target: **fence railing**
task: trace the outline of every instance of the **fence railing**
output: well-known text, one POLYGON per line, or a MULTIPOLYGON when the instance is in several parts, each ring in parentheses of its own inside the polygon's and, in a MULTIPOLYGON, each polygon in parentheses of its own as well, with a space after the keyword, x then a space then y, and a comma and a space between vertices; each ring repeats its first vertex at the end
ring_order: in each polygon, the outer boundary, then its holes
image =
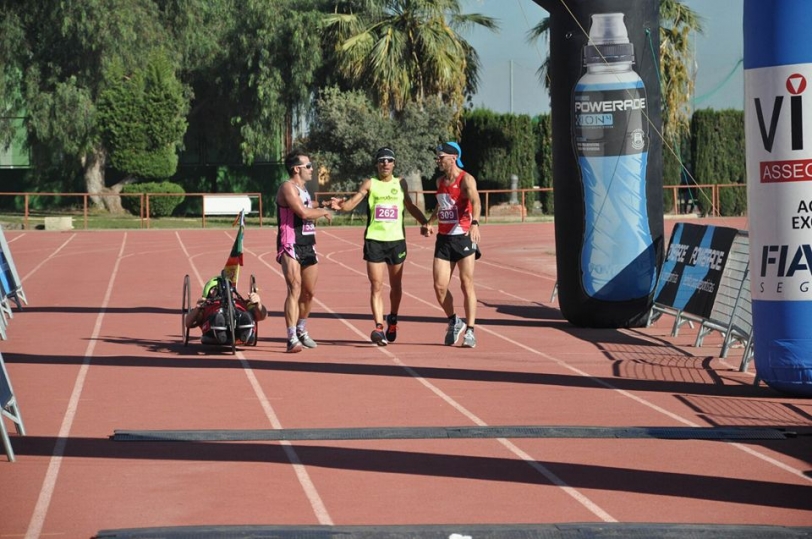
MULTIPOLYGON (((79 193, 57 192, 1 192, 0 199, 8 197, 19 197, 23 199, 22 222, 24 229, 30 229, 32 220, 35 213, 81 217, 83 224, 82 228, 87 229, 91 207, 91 201, 95 198, 119 198, 134 197, 139 199, 139 215, 133 215, 133 219, 137 219, 139 228, 149 229, 151 225, 150 208, 151 199, 159 197, 199 197, 202 209, 204 197, 213 195, 210 193, 79 193), (32 209, 32 198, 49 198, 69 199, 61 201, 62 209, 50 209, 46 212, 37 212, 32 209)), ((251 214, 257 214, 260 228, 263 222, 262 193, 239 193, 240 196, 257 199, 257 210, 251 214)), ((205 212, 201 211, 200 220, 202 228, 206 227, 207 217, 205 212)))
MULTIPOLYGON (((519 215, 521 221, 525 222, 527 216, 526 212, 528 197, 532 196, 535 197, 542 193, 552 193, 553 188, 524 188, 522 189, 506 189, 484 190, 479 191, 480 196, 484 198, 481 218, 485 223, 493 216, 493 212, 495 208, 503 206, 514 206, 520 209, 510 214, 519 215), (500 195, 511 195, 515 193, 518 204, 498 205, 491 204, 491 196, 500 195)), ((317 192, 314 196, 316 202, 320 204, 324 201, 332 197, 347 197, 352 196, 355 192, 326 191, 328 192, 317 192)), ((425 200, 425 195, 435 196, 437 191, 409 191, 408 194, 417 204, 419 195, 423 195, 425 200)))
MULTIPOLYGON (((88 229, 88 221, 95 198, 116 197, 137 197, 139 201, 139 215, 133 217, 137 222, 138 228, 151 228, 150 202, 154 197, 171 196, 195 197, 200 199, 200 207, 203 208, 203 198, 213 193, 123 193, 11 192, 0 192, 0 200, 7 197, 18 197, 22 199, 22 223, 24 228, 29 229, 31 220, 36 212, 31 209, 33 197, 50 197, 76 200, 72 203, 68 200, 61 200, 63 208, 48 210, 47 214, 62 215, 71 215, 82 219, 84 229, 88 229)), ((522 188, 510 189, 479 190, 483 203, 482 219, 486 222, 490 220, 502 217, 523 222, 527 220, 528 207, 533 207, 531 201, 538 199, 542 193, 552 194, 554 188, 522 188), (493 203, 495 198, 508 198, 516 200, 518 204, 493 203)), ((744 189, 746 185, 740 184, 703 185, 692 186, 674 185, 663 186, 664 193, 671 193, 672 207, 664 210, 673 215, 693 214, 702 209, 707 217, 720 217, 720 193, 726 189, 744 189)), ((262 193, 234 193, 239 195, 257 199, 257 210, 251 214, 258 216, 260 228, 263 223, 262 193)), ((353 192, 321 192, 314 193, 314 198, 318 203, 333 196, 351 196, 353 192)), ((436 191, 409 191, 410 196, 417 202, 417 195, 434 196, 436 191)), ((207 218, 205 212, 201 209, 199 216, 201 227, 206 228, 207 218)), ((2 207, 10 207, 7 203, 2 207)))

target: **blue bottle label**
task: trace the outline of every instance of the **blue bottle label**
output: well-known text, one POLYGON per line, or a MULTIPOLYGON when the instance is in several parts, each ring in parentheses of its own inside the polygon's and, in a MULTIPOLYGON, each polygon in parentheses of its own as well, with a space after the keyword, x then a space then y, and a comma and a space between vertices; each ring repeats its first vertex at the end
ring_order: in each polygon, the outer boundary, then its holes
POLYGON ((588 296, 605 301, 625 301, 645 297, 653 293, 656 282, 656 256, 648 220, 646 189, 646 173, 649 142, 644 112, 646 107, 645 91, 641 82, 621 88, 616 85, 580 85, 576 87, 573 102, 573 122, 574 148, 578 156, 584 195, 585 215, 585 229, 580 261, 582 286, 588 296))

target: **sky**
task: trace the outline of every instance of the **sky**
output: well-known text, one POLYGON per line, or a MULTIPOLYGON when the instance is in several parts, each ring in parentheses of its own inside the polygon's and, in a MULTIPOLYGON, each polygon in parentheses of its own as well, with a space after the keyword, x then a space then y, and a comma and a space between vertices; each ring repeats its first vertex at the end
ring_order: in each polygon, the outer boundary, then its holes
MULTIPOLYGON (((498 34, 479 28, 463 31, 462 35, 478 52, 481 61, 479 89, 473 100, 474 106, 481 106, 497 112, 535 115, 550 112, 549 97, 539 82, 536 71, 547 55, 547 44, 542 41, 532 44, 527 42, 527 32, 548 14, 532 0, 461 0, 464 13, 480 13, 498 20, 500 29, 498 34)), ((681 0, 702 18, 704 33, 694 35, 696 55, 696 69, 694 109, 743 109, 743 41, 742 30, 743 0, 681 0)))

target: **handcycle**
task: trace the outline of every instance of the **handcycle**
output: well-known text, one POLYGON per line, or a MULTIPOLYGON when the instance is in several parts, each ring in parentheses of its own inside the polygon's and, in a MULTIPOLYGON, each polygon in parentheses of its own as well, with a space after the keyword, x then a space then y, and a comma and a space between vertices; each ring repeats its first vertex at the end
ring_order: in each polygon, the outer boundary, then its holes
MULTIPOLYGON (((219 302, 219 306, 222 310, 225 321, 225 330, 229 338, 226 344, 230 344, 232 354, 236 354, 236 347, 238 343, 256 347, 258 338, 257 322, 252 316, 250 325, 238 325, 237 310, 244 310, 237 304, 238 300, 243 305, 247 305, 247 301, 243 298, 232 285, 223 270, 219 277, 217 285, 218 289, 218 299, 212 300, 206 299, 207 305, 211 305, 215 302, 219 302), (247 329, 251 329, 251 337, 248 342, 241 342, 237 336, 247 329)), ((182 333, 184 346, 188 345, 190 336, 191 328, 186 325, 186 317, 193 307, 190 277, 186 274, 183 280, 182 307, 181 311, 182 319, 182 333)), ((250 276, 249 293, 257 292, 256 280, 253 274, 250 276)))

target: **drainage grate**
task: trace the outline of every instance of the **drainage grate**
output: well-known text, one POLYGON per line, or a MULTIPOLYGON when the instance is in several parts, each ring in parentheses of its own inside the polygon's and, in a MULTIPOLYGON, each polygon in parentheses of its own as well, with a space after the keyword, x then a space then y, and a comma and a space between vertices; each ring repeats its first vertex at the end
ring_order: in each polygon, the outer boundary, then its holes
POLYGON ((318 539, 433 539, 447 539, 451 537, 464 537, 482 539, 647 539, 654 537, 662 539, 724 539, 732 537, 739 539, 772 539, 809 538, 812 533, 812 528, 775 526, 615 523, 576 523, 570 524, 437 525, 363 526, 202 526, 101 530, 96 534, 95 539, 318 539))
POLYGON ((284 441, 432 439, 498 438, 605 438, 628 439, 707 440, 731 441, 744 440, 777 440, 792 437, 793 433, 772 428, 714 427, 594 427, 572 426, 490 426, 486 427, 397 427, 239 430, 116 430, 111 438, 115 441, 228 442, 235 441, 284 441))

